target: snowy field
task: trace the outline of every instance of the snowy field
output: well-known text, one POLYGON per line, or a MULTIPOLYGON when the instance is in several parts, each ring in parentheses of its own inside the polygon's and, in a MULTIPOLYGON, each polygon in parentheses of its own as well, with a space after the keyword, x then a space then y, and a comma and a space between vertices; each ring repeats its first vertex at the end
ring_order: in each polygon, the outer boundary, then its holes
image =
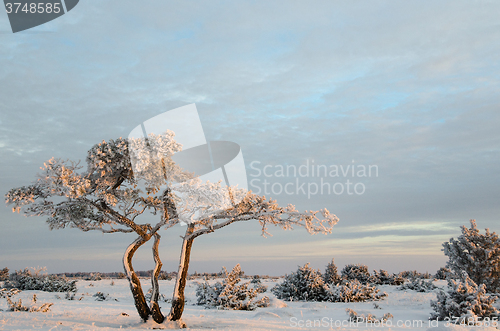
MULTIPOLYGON (((379 302, 349 303, 289 302, 278 301, 269 290, 265 294, 271 298, 271 306, 267 308, 259 308, 254 311, 235 311, 208 309, 196 305, 196 281, 190 279, 186 288, 186 307, 182 318, 190 330, 416 330, 497 330, 493 327, 463 326, 445 326, 444 322, 430 324, 428 318, 431 312, 430 301, 436 298, 436 291, 428 293, 420 293, 412 291, 398 291, 395 286, 379 286, 380 290, 389 296, 379 302), (370 313, 379 317, 389 312, 394 316, 389 325, 379 325, 362 323, 349 325, 346 308, 354 309, 358 314, 370 313)), ((53 293, 37 291, 23 291, 12 299, 23 299, 23 304, 29 304, 33 295, 36 294, 40 303, 47 302, 55 303, 48 313, 8 312, 5 298, 0 300, 0 330, 109 330, 124 329, 137 330, 166 328, 166 326, 153 323, 142 323, 135 309, 127 280, 122 279, 116 280, 105 279, 98 281, 87 281, 79 280, 77 284, 78 290, 75 300, 65 300, 65 293, 53 293), (97 301, 93 295, 98 292, 109 294, 109 299, 105 301, 97 301)), ((161 292, 169 299, 175 283, 171 281, 160 281, 161 292)), ((160 303, 164 314, 168 313, 171 304, 164 301, 160 303)), ((270 289, 277 281, 261 280, 270 289)), ((446 281, 435 281, 436 286, 445 287, 446 281)), ((149 284, 145 278, 143 284, 149 284)), ((149 286, 144 286, 145 293, 149 286)))

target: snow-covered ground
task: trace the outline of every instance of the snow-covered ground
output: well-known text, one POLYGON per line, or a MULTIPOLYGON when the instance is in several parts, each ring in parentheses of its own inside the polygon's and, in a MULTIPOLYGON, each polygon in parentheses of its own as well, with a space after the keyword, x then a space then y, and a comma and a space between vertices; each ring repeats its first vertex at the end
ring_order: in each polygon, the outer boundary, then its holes
MULTIPOLYGON (((379 286, 382 292, 389 294, 384 300, 376 302, 352 303, 284 302, 276 299, 269 291, 264 294, 271 298, 271 306, 267 308, 259 308, 254 311, 233 311, 209 309, 196 305, 196 281, 188 281, 186 292, 187 301, 183 319, 190 330, 385 330, 446 330, 497 330, 493 327, 461 326, 452 326, 446 327, 444 322, 430 324, 428 318, 431 312, 430 300, 436 298, 436 292, 426 293, 419 293, 412 291, 398 291, 395 286, 379 286), (395 317, 390 321, 391 325, 349 324, 346 308, 354 309, 358 314, 370 313, 380 318, 386 313, 390 313, 395 317)), ((7 311, 6 299, 0 299, 0 330, 105 330, 126 329, 135 330, 161 328, 167 327, 153 323, 142 323, 135 309, 127 281, 123 279, 115 280, 106 279, 99 281, 85 281, 81 280, 77 282, 78 291, 75 300, 65 300, 65 293, 52 293, 37 291, 23 291, 12 299, 22 299, 23 303, 30 303, 32 296, 36 293, 39 303, 48 302, 54 303, 50 311, 46 313, 13 312, 7 311), (97 301, 93 295, 98 292, 109 294, 109 299, 105 301, 97 301)), ((170 298, 173 289, 174 281, 160 281, 161 293, 170 298)), ((170 307, 169 303, 161 302, 162 310, 166 315, 170 307)), ((261 280, 270 289, 277 281, 261 280)), ((144 291, 148 290, 148 279, 143 279, 144 291)), ((446 282, 437 280, 436 285, 445 288, 446 282)))

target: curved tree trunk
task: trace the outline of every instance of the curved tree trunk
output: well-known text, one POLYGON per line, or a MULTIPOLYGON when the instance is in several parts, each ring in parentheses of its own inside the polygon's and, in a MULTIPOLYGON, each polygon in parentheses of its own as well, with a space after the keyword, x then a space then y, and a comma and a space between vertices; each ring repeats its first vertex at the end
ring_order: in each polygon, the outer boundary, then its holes
POLYGON ((185 239, 193 233, 194 226, 188 225, 184 239, 181 252, 178 272, 172 300, 171 310, 166 320, 175 321, 180 320, 182 315, 185 304, 185 300, 184 293, 188 272, 190 257, 191 250, 194 239, 195 238, 185 239))
POLYGON ((152 250, 155 263, 155 269, 154 269, 151 277, 152 285, 152 293, 150 303, 151 314, 155 322, 160 323, 164 322, 164 316, 161 312, 160 308, 158 304, 159 294, 159 288, 158 279, 162 267, 162 263, 159 256, 158 249, 161 236, 155 232, 154 238, 154 242, 152 250))
POLYGON ((136 308, 140 316, 143 321, 147 321, 151 313, 146 301, 141 285, 139 278, 136 275, 132 266, 132 259, 134 254, 140 246, 147 242, 143 237, 139 236, 134 242, 129 245, 125 252, 123 260, 123 264, 125 272, 129 281, 130 286, 136 308))

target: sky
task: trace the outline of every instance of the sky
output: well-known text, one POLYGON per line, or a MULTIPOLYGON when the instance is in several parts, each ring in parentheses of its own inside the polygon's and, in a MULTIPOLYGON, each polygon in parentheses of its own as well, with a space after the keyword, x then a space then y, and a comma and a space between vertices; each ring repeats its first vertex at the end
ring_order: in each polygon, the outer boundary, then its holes
MULTIPOLYGON (((448 260, 441 250, 443 242, 460 235, 460 227, 475 218, 479 228, 499 232, 500 165, 500 61, 500 26, 498 18, 500 3, 493 1, 212 1, 180 2, 168 1, 126 2, 117 0, 81 1, 73 10, 55 20, 23 32, 12 34, 6 12, 0 12, 0 189, 4 195, 9 189, 32 183, 44 161, 54 157, 84 161, 87 150, 100 141, 127 136, 139 123, 172 109, 195 103, 207 139, 239 143, 245 162, 250 190, 276 199, 281 205, 294 204, 300 211, 326 208, 341 219, 330 235, 310 235, 300 227, 292 231, 271 230, 272 237, 262 238, 258 223, 235 224, 198 239, 193 247, 190 272, 216 272, 239 263, 247 274, 285 274, 308 262, 322 270, 333 257, 339 268, 351 263, 363 263, 372 269, 427 271, 433 273, 448 260), (326 167, 329 173, 312 176, 313 165, 326 167), (292 173, 302 167, 302 175, 292 173)), ((122 254, 134 237, 127 234, 84 233, 76 229, 50 231, 43 217, 25 217, 6 206, 0 209, 0 266, 16 270, 35 266, 46 267, 48 272, 101 271, 122 271, 122 254)), ((183 228, 179 227, 162 232, 160 252, 166 272, 177 270, 183 228)), ((154 268, 149 247, 138 250, 133 264, 138 271, 154 268)))

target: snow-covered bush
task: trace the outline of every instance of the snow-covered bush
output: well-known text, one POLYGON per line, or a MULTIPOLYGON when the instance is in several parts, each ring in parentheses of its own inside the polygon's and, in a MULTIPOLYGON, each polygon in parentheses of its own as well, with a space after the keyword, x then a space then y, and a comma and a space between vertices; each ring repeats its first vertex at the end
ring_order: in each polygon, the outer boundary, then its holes
POLYGON ((3 268, 5 269, 0 270, 0 281, 4 281, 8 280, 9 276, 9 269, 7 268, 3 268))
POLYGON ((451 271, 450 269, 445 267, 441 267, 436 273, 434 276, 435 279, 440 280, 447 280, 450 275, 451 271))
POLYGON ((475 284, 485 284, 487 292, 500 292, 500 240, 498 236, 495 232, 490 233, 489 229, 486 229, 485 234, 481 234, 477 228, 475 220, 470 220, 471 228, 461 226, 462 233, 457 239, 451 238, 449 242, 443 243, 443 249, 444 253, 449 259, 446 266, 453 272, 456 278, 460 278, 464 270, 475 284))
POLYGON ((431 276, 428 272, 424 273, 421 273, 415 270, 411 270, 409 271, 404 271, 399 273, 399 276, 404 279, 406 280, 423 279, 428 279, 432 278, 432 274, 431 276))
POLYGON ((372 323, 374 324, 387 321, 388 319, 392 319, 394 317, 392 314, 388 313, 384 314, 382 318, 378 318, 374 315, 370 314, 370 313, 366 315, 362 314, 361 315, 359 314, 355 311, 349 308, 346 308, 346 312, 349 316, 349 320, 352 321, 360 323, 372 323))
POLYGON ((370 274, 366 265, 360 264, 350 264, 348 265, 347 265, 342 269, 341 274, 342 279, 349 281, 355 279, 364 284, 368 283, 370 279, 370 274))
POLYGON ((253 284, 254 289, 258 292, 256 293, 264 293, 266 292, 268 287, 262 284, 261 280, 257 276, 252 279, 251 284, 253 284))
POLYGON ((9 280, 5 282, 4 286, 7 288, 16 288, 20 290, 37 290, 49 292, 76 292, 76 281, 70 281, 64 277, 60 277, 53 275, 41 274, 42 269, 34 270, 33 272, 26 268, 27 269, 16 271, 10 275, 9 280))
POLYGON ((269 304, 269 298, 266 296, 256 301, 258 294, 257 290, 249 287, 250 282, 239 284, 241 280, 239 277, 241 273, 241 268, 238 263, 229 274, 224 267, 226 278, 212 286, 206 281, 203 283, 198 285, 196 292, 198 305, 203 305, 207 308, 213 308, 235 310, 253 310, 259 307, 267 307, 269 304))
POLYGON ((465 272, 460 280, 448 279, 449 290, 447 292, 441 291, 437 296, 437 300, 431 300, 431 306, 434 310, 429 319, 434 319, 443 320, 447 318, 453 319, 458 317, 461 323, 465 321, 466 323, 476 321, 480 318, 482 319, 487 318, 498 317, 498 311, 493 305, 498 296, 493 294, 487 294, 485 284, 477 285, 465 272))
POLYGON ((315 270, 310 267, 308 262, 303 267, 299 267, 297 271, 285 276, 284 281, 272 288, 272 292, 278 297, 276 298, 291 301, 323 301, 327 300, 327 295, 328 287, 324 282, 322 275, 319 270, 315 270))
POLYGON ((407 282, 406 282, 399 287, 397 288, 400 290, 413 290, 419 292, 428 292, 432 291, 437 288, 432 282, 432 280, 425 281, 427 280, 419 278, 418 278, 416 278, 407 282))
POLYGON ((338 270, 334 262, 333 258, 332 261, 328 263, 328 264, 325 269, 325 273, 324 273, 323 277, 325 284, 336 284, 340 282, 340 277, 338 273, 338 270))
POLYGON ((376 300, 380 300, 388 295, 385 293, 379 293, 379 290, 375 286, 368 284, 363 284, 355 278, 354 280, 348 281, 345 280, 341 283, 336 285, 332 284, 329 287, 327 291, 327 300, 333 302, 360 302, 376 300))
POLYGON ((109 294, 98 291, 92 296, 95 297, 96 302, 97 301, 103 301, 110 300, 110 296, 109 294))
POLYGON ((404 283, 404 278, 402 278, 400 274, 389 274, 389 272, 385 270, 380 269, 380 271, 378 271, 374 270, 373 275, 371 275, 369 282, 373 284, 382 285, 400 285, 404 283))
POLYGON ((21 298, 17 301, 12 301, 11 298, 17 294, 21 292, 17 289, 12 289, 8 291, 5 289, 0 290, 0 297, 6 298, 10 311, 19 312, 17 311, 38 312, 45 312, 49 311, 53 303, 49 303, 37 304, 37 299, 36 294, 33 294, 31 306, 23 306, 21 298))
POLYGON ((90 275, 89 276, 85 278, 85 280, 92 281, 98 281, 102 280, 102 275, 98 272, 94 273, 90 273, 90 275))

